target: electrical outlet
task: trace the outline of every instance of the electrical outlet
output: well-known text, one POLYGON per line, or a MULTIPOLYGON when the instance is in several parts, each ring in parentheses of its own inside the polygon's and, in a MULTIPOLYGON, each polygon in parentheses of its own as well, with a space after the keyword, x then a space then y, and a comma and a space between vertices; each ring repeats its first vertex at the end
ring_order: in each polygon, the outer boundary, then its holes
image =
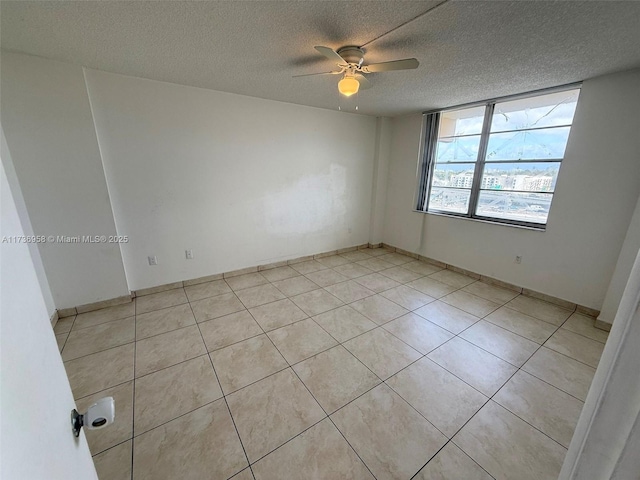
POLYGON ((192 249, 188 249, 184 251, 186 252, 185 253, 186 259, 193 259, 193 253, 192 249))
POLYGON ((155 256, 150 256, 148 257, 148 261, 150 266, 158 265, 158 263, 157 256, 153 255, 155 256))
POLYGON ((521 264, 522 260, 522 256, 521 255, 517 255, 515 258, 515 263, 517 264, 521 264))

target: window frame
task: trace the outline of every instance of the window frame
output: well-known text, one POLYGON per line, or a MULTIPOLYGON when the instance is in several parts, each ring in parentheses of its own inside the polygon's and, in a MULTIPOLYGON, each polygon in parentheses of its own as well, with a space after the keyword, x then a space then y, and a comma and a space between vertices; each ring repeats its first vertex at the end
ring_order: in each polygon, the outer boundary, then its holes
MULTIPOLYGON (((527 92, 515 95, 493 98, 492 99, 423 112, 422 131, 420 141, 417 190, 414 199, 415 212, 472 220, 495 224, 526 228, 545 231, 548 223, 548 217, 545 223, 530 222, 519 220, 481 215, 475 214, 481 191, 481 184, 486 164, 501 163, 489 161, 486 158, 491 130, 492 119, 496 104, 510 101, 523 99, 572 90, 580 90, 582 86, 582 81, 570 84, 527 92), (433 209, 429 210, 428 202, 430 198, 436 161, 436 153, 441 114, 450 111, 469 109, 475 107, 485 107, 477 159, 476 159, 467 213, 462 213, 433 209)), ((560 163, 560 169, 564 160, 564 156, 560 159, 535 159, 525 163, 542 163, 547 162, 560 163)), ((554 189, 551 203, 549 209, 549 216, 556 191, 554 189)), ((517 163, 516 159, 502 162, 503 163, 517 163)), ((574 127, 572 118, 571 127, 574 127)), ((531 129, 522 129, 526 131, 531 129)))

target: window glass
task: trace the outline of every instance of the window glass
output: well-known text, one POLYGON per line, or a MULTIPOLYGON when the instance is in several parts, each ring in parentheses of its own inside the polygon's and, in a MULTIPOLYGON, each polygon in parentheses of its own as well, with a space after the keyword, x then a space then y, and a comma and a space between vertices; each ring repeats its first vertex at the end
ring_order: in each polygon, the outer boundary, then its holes
POLYGON ((434 210, 446 212, 459 213, 465 213, 468 211, 471 189, 455 189, 449 188, 433 187, 431 190, 429 200, 429 208, 434 210))
POLYGON ((476 136, 460 137, 451 137, 438 140, 436 161, 440 163, 443 162, 477 161, 480 141, 480 135, 476 136))
POLYGON ((569 90, 550 94, 535 96, 516 100, 496 103, 494 110, 491 127, 491 132, 498 132, 547 127, 571 126, 580 90, 569 90))
POLYGON ((511 160, 563 159, 570 130, 570 127, 559 127, 550 129, 528 130, 490 134, 488 143, 486 161, 511 160))
POLYGON ((485 106, 443 112, 440 117, 440 122, 438 136, 440 138, 445 138, 457 136, 475 135, 479 135, 482 131, 485 113, 485 106))
POLYGON ((418 201, 426 203, 417 207, 428 212, 447 213, 503 223, 540 227, 546 225, 566 148, 579 95, 579 89, 574 88, 550 93, 497 101, 470 108, 445 111, 428 116, 427 125, 439 124, 437 138, 431 137, 425 149, 428 155, 422 168, 418 201))
POLYGON ((546 223, 551 204, 552 194, 511 192, 505 191, 480 191, 477 210, 477 215, 487 217, 519 221, 531 223, 544 224, 546 223))
POLYGON ((432 186, 436 186, 460 188, 471 188, 474 174, 475 166, 474 164, 445 164, 436 164, 433 179, 432 186))
POLYGON ((481 189, 549 192, 554 192, 560 166, 560 162, 547 162, 523 163, 504 163, 486 164, 484 170, 480 187, 481 189))

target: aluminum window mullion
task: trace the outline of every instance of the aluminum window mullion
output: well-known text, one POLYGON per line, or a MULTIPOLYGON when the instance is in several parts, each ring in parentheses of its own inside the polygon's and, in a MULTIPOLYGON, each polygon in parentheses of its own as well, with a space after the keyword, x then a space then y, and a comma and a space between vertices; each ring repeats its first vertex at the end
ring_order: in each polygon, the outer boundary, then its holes
MULTIPOLYGON (((531 127, 518 129, 502 130, 489 133, 495 135, 509 133, 516 133, 536 131, 543 130, 548 130, 562 128, 569 128, 572 126, 570 124, 554 125, 538 127, 531 127)), ((440 141, 443 139, 449 139, 464 138, 475 137, 480 136, 482 132, 478 133, 472 133, 468 134, 452 135, 440 137, 437 139, 440 141)))
POLYGON ((484 120, 480 139, 479 148, 471 191, 467 216, 473 218, 475 214, 479 197, 481 181, 484 170, 485 159, 487 150, 492 117, 494 111, 495 103, 491 103, 486 105, 484 120))
MULTIPOLYGON (((580 88, 580 83, 558 87, 477 102, 423 113, 425 119, 422 131, 422 137, 419 168, 420 180, 416 203, 419 211, 493 223, 545 230, 546 223, 538 223, 528 218, 525 220, 509 218, 510 212, 503 208, 499 211, 488 210, 482 214, 477 213, 482 192, 487 192, 522 195, 527 194, 554 199, 555 191, 496 190, 492 188, 481 188, 484 174, 488 165, 501 171, 501 164, 512 164, 516 171, 519 165, 530 165, 534 172, 545 163, 561 165, 564 158, 503 159, 497 160, 488 159, 488 145, 492 135, 491 128, 492 121, 498 103, 523 98, 528 98, 555 92, 580 88), (475 107, 485 107, 481 132, 477 134, 470 133, 443 137, 448 140, 457 140, 458 138, 479 136, 478 152, 475 161, 466 160, 436 163, 438 140, 438 127, 442 113, 475 107), (469 192, 467 213, 461 213, 462 209, 457 212, 442 210, 435 206, 431 209, 429 202, 434 180, 435 170, 439 165, 448 171, 455 166, 451 171, 455 175, 457 168, 475 165, 470 188, 446 186, 438 187, 444 190, 457 190, 469 192), (504 213, 506 217, 495 217, 491 215, 504 213)), ((546 129, 572 128, 572 123, 568 125, 535 126, 528 128, 504 130, 500 132, 492 132, 497 135, 502 134, 525 133, 546 129)))
POLYGON ((508 225, 521 226, 535 229, 544 230, 546 229, 546 222, 545 224, 533 222, 522 221, 511 219, 499 217, 494 217, 478 215, 473 217, 474 220, 479 220, 497 224, 508 225))
MULTIPOLYGON (((486 189, 488 188, 482 189, 481 187, 480 192, 486 192, 509 193, 522 193, 545 194, 549 194, 553 195, 554 191, 542 191, 520 190, 508 190, 486 189)), ((454 187, 437 187, 440 188, 456 188, 454 187)))
POLYGON ((581 88, 582 82, 576 82, 568 84, 546 88, 528 92, 524 92, 512 95, 492 98, 483 101, 466 103, 439 109, 423 111, 422 113, 426 115, 438 112, 444 112, 464 109, 476 107, 485 106, 489 104, 493 104, 539 96, 559 92, 581 88))
POLYGON ((485 160, 485 164, 513 164, 542 163, 562 163, 563 159, 520 159, 518 160, 485 160))
POLYGON ((417 208, 422 211, 427 211, 433 177, 433 172, 435 164, 435 154, 437 146, 437 140, 439 125, 440 113, 433 113, 428 116, 425 134, 425 138, 420 177, 420 181, 417 199, 417 208))
POLYGON ((436 162, 436 157, 438 141, 437 142, 439 129, 441 114, 439 113, 433 115, 432 128, 433 141, 431 141, 431 148, 428 153, 428 168, 426 180, 427 183, 425 191, 426 197, 423 204, 423 210, 428 211, 430 195, 433 182, 433 178, 436 162))
POLYGON ((544 130, 556 129, 561 128, 570 128, 572 125, 566 125, 556 125, 537 127, 531 127, 518 129, 502 130, 489 132, 494 135, 508 133, 515 133, 535 131, 544 130))
POLYGON ((473 160, 475 161, 468 160, 470 161, 465 161, 445 162, 433 162, 440 166, 449 165, 475 165, 477 161, 473 160))
POLYGON ((440 137, 438 138, 439 142, 442 139, 451 139, 462 138, 477 137, 481 135, 481 133, 471 133, 473 134, 468 134, 452 135, 440 137))

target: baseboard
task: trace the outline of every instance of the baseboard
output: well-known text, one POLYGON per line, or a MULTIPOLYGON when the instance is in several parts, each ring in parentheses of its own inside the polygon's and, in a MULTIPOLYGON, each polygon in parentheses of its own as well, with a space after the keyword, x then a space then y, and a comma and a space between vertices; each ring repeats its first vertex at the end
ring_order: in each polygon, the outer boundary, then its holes
MULTIPOLYGON (((527 296, 545 301, 559 306, 571 311, 596 318, 599 314, 599 311, 588 307, 582 306, 564 299, 519 286, 472 271, 434 259, 417 254, 414 252, 409 252, 387 244, 382 244, 383 248, 416 258, 422 261, 466 275, 486 283, 515 291, 527 296)), ((595 322, 604 323, 599 321, 595 322)))
POLYGON ((464 274, 465 275, 477 279, 475 280, 479 280, 481 279, 481 275, 471 271, 455 266, 447 264, 446 268, 458 273, 464 274))
POLYGON ((577 304, 564 300, 560 298, 548 295, 531 289, 523 288, 522 292, 524 295, 539 299, 562 307, 571 310, 575 311, 577 308, 577 304))
POLYGON ((611 330, 612 324, 596 319, 595 319, 594 323, 594 327, 608 332, 611 330))
POLYGON ((77 313, 76 307, 70 307, 72 308, 57 309, 58 317, 59 318, 63 318, 73 316, 75 316, 77 313))
POLYGON ((186 280, 182 282, 185 287, 187 286, 200 284, 222 279, 223 278, 223 274, 221 272, 220 274, 216 274, 207 276, 199 277, 194 279, 188 280, 186 280))
POLYGON ((63 309, 58 309, 56 312, 59 318, 63 318, 77 315, 78 314, 85 313, 109 307, 131 302, 133 298, 133 294, 126 295, 105 300, 63 309))
MULTIPOLYGON (((121 304, 130 302, 133 298, 183 287, 236 276, 304 262, 337 254, 369 248, 383 248, 388 251, 397 253, 469 276, 485 283, 512 290, 527 296, 539 299, 588 316, 597 317, 600 312, 594 309, 576 304, 563 299, 525 288, 449 264, 386 244, 381 242, 380 244, 366 244, 349 247, 267 264, 240 269, 156 286, 133 291, 130 295, 65 309, 59 309, 54 314, 57 319, 121 304)), ((597 320, 593 320, 595 327, 608 331, 612 328, 610 324, 597 320)), ((54 321, 52 316, 52 325, 54 321)))
POLYGON ((78 314, 131 302, 133 298, 152 294, 183 287, 207 282, 266 270, 308 261, 333 255, 355 251, 361 249, 370 248, 370 244, 362 244, 358 245, 319 253, 263 265, 248 267, 236 270, 165 284, 132 291, 128 295, 102 301, 69 308, 55 310, 56 319, 77 315, 78 314))
POLYGON ((95 302, 78 306, 75 307, 78 314, 85 313, 113 306, 115 306, 131 302, 133 297, 129 294, 114 298, 97 302, 95 302))
POLYGON ((147 288, 134 291, 131 292, 133 298, 137 297, 161 292, 177 288, 180 288, 184 286, 182 281, 178 282, 175 282, 147 288))
POLYGON ((488 284, 496 286, 514 291, 518 293, 522 293, 523 288, 513 284, 496 279, 492 277, 481 275, 481 281, 488 284))
POLYGON ((579 305, 577 305, 576 312, 585 315, 593 317, 597 317, 602 313, 598 310, 586 307, 579 305))

